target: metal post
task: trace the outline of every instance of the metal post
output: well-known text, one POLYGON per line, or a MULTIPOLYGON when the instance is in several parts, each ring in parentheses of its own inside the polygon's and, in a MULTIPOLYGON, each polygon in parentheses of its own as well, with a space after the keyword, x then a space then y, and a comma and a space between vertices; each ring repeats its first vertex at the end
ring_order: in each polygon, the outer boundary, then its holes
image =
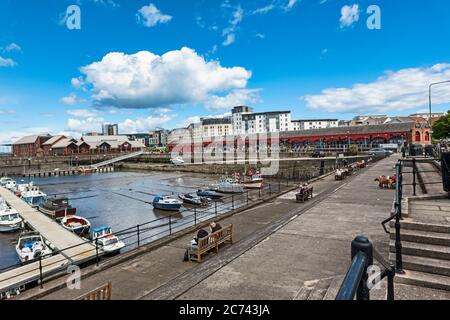
POLYGON ((281 181, 279 181, 278 186, 278 193, 282 192, 281 191, 281 181))
POLYGON ((137 244, 139 248, 140 246, 140 226, 139 224, 136 226, 137 230, 137 244))
POLYGON ((259 199, 261 199, 261 189, 259 189, 259 199))
POLYGON ((172 216, 169 216, 169 235, 173 234, 172 233, 172 218, 171 220, 172 216))
POLYGON ((96 250, 96 264, 98 267, 99 263, 99 256, 98 243, 98 239, 97 237, 95 242, 96 250))
POLYGON ((412 161, 413 165, 413 196, 416 196, 416 160, 414 157, 412 161))
POLYGON ((39 264, 40 280, 40 288, 43 289, 43 278, 42 263, 42 255, 40 255, 39 258, 39 264))
POLYGON ((194 209, 194 223, 196 226, 197 222, 197 211, 195 207, 194 209))
POLYGON ((249 192, 247 189, 246 194, 246 201, 248 207, 249 204, 249 192))
POLYGON ((234 212, 234 194, 232 194, 232 209, 234 212))
POLYGON ((363 236, 358 236, 352 241, 351 246, 351 259, 353 259, 359 252, 363 252, 367 256, 367 260, 364 272, 358 287, 356 295, 356 300, 370 300, 370 294, 369 289, 367 285, 368 276, 367 269, 369 266, 373 265, 373 248, 372 244, 369 239, 363 236))
POLYGON ((271 197, 272 191, 271 184, 269 184, 269 194, 271 197))
POLYGON ((217 201, 218 200, 214 201, 215 205, 215 214, 217 217, 217 201))
POLYGON ((395 300, 394 295, 394 282, 395 270, 393 266, 391 270, 387 270, 387 300, 391 301, 395 300))

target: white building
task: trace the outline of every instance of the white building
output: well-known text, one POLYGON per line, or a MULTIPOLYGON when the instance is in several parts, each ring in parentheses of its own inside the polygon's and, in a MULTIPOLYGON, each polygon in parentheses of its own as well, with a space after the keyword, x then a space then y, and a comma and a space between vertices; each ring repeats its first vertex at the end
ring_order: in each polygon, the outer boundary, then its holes
POLYGON ((252 108, 243 106, 233 107, 232 114, 233 134, 247 134, 262 133, 288 131, 291 130, 291 111, 282 111, 264 112, 254 113, 252 108))
MULTIPOLYGON (((428 120, 430 117, 430 113, 414 113, 416 114, 411 114, 410 117, 418 117, 423 118, 428 120)), ((435 113, 431 113, 431 118, 433 119, 442 117, 446 115, 446 113, 444 112, 433 112, 435 113)))
MULTIPOLYGON (((233 133, 232 119, 229 117, 225 117, 221 118, 201 118, 201 137, 216 137, 232 135, 233 133)), ((194 136, 196 136, 195 131, 194 132, 194 136)))
POLYGON ((322 129, 338 127, 339 121, 338 119, 310 119, 306 120, 293 120, 292 123, 292 130, 297 131, 301 130, 322 129))

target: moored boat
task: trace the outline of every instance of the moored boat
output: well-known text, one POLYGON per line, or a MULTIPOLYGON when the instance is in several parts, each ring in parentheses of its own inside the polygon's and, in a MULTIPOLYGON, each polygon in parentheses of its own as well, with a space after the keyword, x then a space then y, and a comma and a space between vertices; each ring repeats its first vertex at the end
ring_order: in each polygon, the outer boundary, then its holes
POLYGON ((40 257, 44 258, 52 255, 52 250, 45 243, 41 235, 37 232, 27 232, 21 234, 19 238, 18 242, 16 246, 16 251, 18 255, 21 262, 25 262, 37 259, 40 257))
POLYGON ((25 191, 21 192, 21 199, 28 203, 29 204, 34 207, 38 207, 39 206, 46 201, 47 197, 47 195, 38 189, 40 188, 32 185, 25 188, 25 191))
POLYGON ((241 184, 245 187, 243 188, 252 189, 261 189, 263 185, 263 180, 262 175, 259 174, 259 173, 251 175, 247 178, 244 178, 241 182, 241 184))
POLYGON ((0 232, 13 232, 19 230, 22 226, 22 218, 19 216, 18 211, 12 208, 6 207, 8 208, 4 208, 0 209, 0 232))
POLYGON ((61 225, 66 229, 73 232, 78 235, 81 236, 85 234, 88 234, 91 226, 91 224, 86 218, 79 216, 67 216, 61 219, 61 225))
POLYGON ((13 179, 9 177, 4 176, 6 177, 1 177, 0 180, 0 186, 5 187, 5 186, 9 181, 13 181, 13 179))
POLYGON ((155 196, 152 203, 153 207, 156 209, 171 211, 179 211, 183 202, 177 199, 170 196, 155 196))
POLYGON ((94 171, 94 169, 89 167, 81 167, 78 169, 78 173, 81 174, 92 174, 94 171))
POLYGON ((94 228, 91 233, 91 239, 94 245, 97 245, 101 251, 102 251, 106 254, 112 254, 119 253, 122 248, 125 247, 125 243, 119 239, 116 235, 113 234, 111 228, 106 226, 101 226, 103 227, 94 228))
POLYGON ((221 199, 224 195, 211 190, 198 190, 196 194, 201 197, 204 197, 215 200, 221 199))
POLYGON ((61 219, 66 216, 72 216, 76 215, 76 208, 73 208, 69 203, 68 198, 64 197, 56 197, 54 198, 49 198, 39 206, 38 210, 43 213, 57 220, 61 219))
POLYGON ((208 201, 206 198, 199 196, 195 193, 196 194, 179 194, 178 198, 179 197, 184 202, 189 204, 203 206, 208 205, 208 201))
POLYGON ((210 186, 211 190, 223 193, 243 193, 244 191, 244 187, 240 184, 238 180, 229 178, 226 178, 221 180, 218 184, 214 184, 210 186))
POLYGON ((170 163, 176 165, 182 165, 186 162, 181 158, 183 157, 178 156, 174 158, 172 158, 170 159, 170 163))
POLYGON ((9 180, 5 183, 4 187, 9 190, 12 191, 17 187, 17 182, 14 180, 9 180))

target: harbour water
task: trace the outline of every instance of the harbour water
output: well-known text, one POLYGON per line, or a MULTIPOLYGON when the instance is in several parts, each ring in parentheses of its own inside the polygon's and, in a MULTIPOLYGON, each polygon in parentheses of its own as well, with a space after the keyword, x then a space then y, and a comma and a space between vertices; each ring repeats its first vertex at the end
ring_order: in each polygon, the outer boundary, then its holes
MULTIPOLYGON (((40 187, 43 192, 50 196, 55 195, 60 195, 68 197, 72 206, 77 207, 77 214, 86 218, 91 222, 92 227, 111 226, 114 231, 118 231, 159 218, 165 217, 171 213, 154 210, 151 204, 154 195, 175 194, 193 192, 202 187, 215 182, 218 178, 211 175, 192 174, 192 173, 120 171, 118 172, 71 176, 59 176, 33 179, 34 183, 40 187)), ((11 234, 0 234, 0 269, 10 266, 19 262, 15 249, 15 245, 19 236, 19 232, 11 234)), ((17 183, 29 183, 28 179, 23 180, 19 178, 17 183)))

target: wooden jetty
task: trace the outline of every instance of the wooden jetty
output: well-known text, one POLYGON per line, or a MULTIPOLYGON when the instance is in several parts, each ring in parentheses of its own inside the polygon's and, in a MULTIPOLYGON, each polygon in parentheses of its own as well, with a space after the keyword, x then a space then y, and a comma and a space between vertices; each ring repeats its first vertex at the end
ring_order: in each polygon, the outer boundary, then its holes
POLYGON ((39 261, 33 262, 6 272, 0 273, 0 293, 14 289, 39 279, 41 274, 41 268, 44 276, 64 270, 70 265, 82 263, 96 258, 96 249, 94 245, 87 242, 75 234, 65 229, 60 225, 34 208, 5 188, 0 187, 0 195, 10 206, 18 211, 24 222, 34 230, 40 233, 45 240, 50 243, 57 252, 57 254, 49 258, 43 259, 41 266, 39 261))

